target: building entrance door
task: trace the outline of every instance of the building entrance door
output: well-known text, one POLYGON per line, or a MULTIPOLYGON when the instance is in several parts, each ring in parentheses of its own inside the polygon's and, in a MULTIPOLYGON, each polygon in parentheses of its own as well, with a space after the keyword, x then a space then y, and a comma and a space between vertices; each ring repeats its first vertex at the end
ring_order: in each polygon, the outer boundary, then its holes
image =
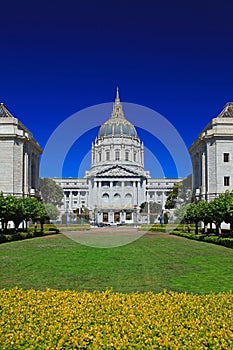
POLYGON ((120 212, 115 212, 114 215, 114 222, 120 222, 120 212))
POLYGON ((103 215, 103 222, 108 222, 108 212, 104 212, 103 215))

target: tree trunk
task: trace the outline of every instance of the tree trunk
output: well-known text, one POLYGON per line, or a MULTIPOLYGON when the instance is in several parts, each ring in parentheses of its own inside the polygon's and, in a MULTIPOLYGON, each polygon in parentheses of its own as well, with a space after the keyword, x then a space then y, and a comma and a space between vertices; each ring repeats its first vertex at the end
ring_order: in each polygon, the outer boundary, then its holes
POLYGON ((207 225, 208 227, 208 222, 204 221, 204 233, 206 234, 208 232, 207 225))
POLYGON ((195 222, 195 234, 198 234, 198 222, 195 222))
POLYGON ((221 234, 221 223, 216 223, 216 233, 217 235, 221 234))
POLYGON ((233 221, 231 222, 230 223, 230 234, 232 237, 233 229, 233 221))
POLYGON ((43 229, 44 221, 40 221, 41 228, 41 232, 43 232, 43 229))

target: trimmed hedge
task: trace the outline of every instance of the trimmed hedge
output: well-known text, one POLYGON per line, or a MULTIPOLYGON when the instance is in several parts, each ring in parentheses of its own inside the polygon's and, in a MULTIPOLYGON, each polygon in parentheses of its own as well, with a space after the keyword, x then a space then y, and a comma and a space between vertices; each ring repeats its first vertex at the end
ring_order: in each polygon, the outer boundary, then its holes
POLYGON ((211 236, 207 234, 198 234, 190 233, 179 231, 173 230, 170 234, 183 237, 190 239, 201 241, 214 244, 221 245, 229 248, 233 248, 233 238, 224 238, 220 236, 211 236))
POLYGON ((49 227, 51 228, 46 228, 43 232, 39 231, 35 232, 31 230, 30 230, 27 232, 20 232, 20 231, 13 233, 0 233, 0 244, 9 242, 22 240, 32 238, 40 237, 48 235, 57 234, 61 232, 56 228, 49 227))

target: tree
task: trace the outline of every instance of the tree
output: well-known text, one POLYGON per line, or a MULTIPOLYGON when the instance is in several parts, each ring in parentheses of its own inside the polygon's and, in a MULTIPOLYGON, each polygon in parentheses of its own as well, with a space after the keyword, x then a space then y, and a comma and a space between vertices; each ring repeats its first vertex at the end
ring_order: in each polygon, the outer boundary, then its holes
POLYGON ((7 222, 5 221, 6 217, 6 204, 5 199, 3 195, 3 193, 1 193, 0 196, 0 216, 1 226, 4 231, 6 228, 7 222))
POLYGON ((17 198, 13 196, 7 196, 6 199, 9 212, 10 210, 10 215, 12 215, 8 218, 14 222, 15 230, 18 230, 18 228, 21 222, 24 220, 25 216, 23 202, 23 198, 17 198))
POLYGON ((20 199, 15 197, 11 195, 9 195, 5 197, 1 194, 0 203, 0 209, 2 226, 5 231, 7 229, 7 225, 9 221, 13 221, 15 226, 16 231, 17 230, 19 226, 19 224, 23 221, 24 217, 24 212, 21 197, 20 199))
POLYGON ((189 176, 182 181, 178 183, 174 184, 173 188, 168 195, 166 200, 165 207, 167 209, 174 209, 177 205, 177 204, 181 205, 182 204, 188 203, 191 201, 191 197, 192 189, 191 191, 192 185, 192 178, 190 174, 189 176))
POLYGON ((174 212, 174 216, 176 217, 176 223, 179 223, 184 224, 184 232, 185 230, 185 224, 188 223, 189 225, 189 232, 190 230, 190 223, 188 219, 186 214, 187 212, 188 204, 183 204, 185 205, 181 205, 181 206, 176 208, 174 212))
POLYGON ((42 178, 44 179, 40 179, 40 189, 43 202, 46 204, 50 203, 54 205, 60 206, 62 205, 62 201, 64 194, 63 195, 63 190, 60 186, 55 183, 55 181, 49 178, 42 178))
POLYGON ((39 221, 40 221, 41 228, 41 232, 43 232, 43 226, 47 219, 48 220, 49 218, 45 208, 44 204, 40 202, 38 202, 37 219, 39 221))
POLYGON ((186 217, 186 221, 187 219, 190 223, 193 222, 195 223, 195 233, 198 234, 198 224, 200 220, 201 222, 201 217, 199 208, 197 204, 196 203, 192 203, 187 206, 186 217))
POLYGON ((51 221, 52 220, 57 220, 57 219, 59 215, 59 211, 56 206, 51 203, 47 203, 46 205, 45 203, 45 209, 51 221))
POLYGON ((39 201, 35 198, 27 197, 23 198, 22 197, 24 209, 24 219, 26 222, 26 231, 27 229, 27 223, 28 221, 32 221, 34 222, 37 220, 39 207, 40 207, 39 201))
POLYGON ((177 199, 179 191, 180 183, 175 183, 177 184, 174 184, 173 188, 168 195, 166 200, 165 207, 167 209, 174 209, 176 204, 177 199))
POLYGON ((206 234, 207 230, 207 226, 212 220, 211 210, 210 205, 208 202, 201 200, 197 204, 196 203, 199 214, 199 218, 200 217, 204 224, 204 231, 206 234))
POLYGON ((149 202, 149 208, 148 206, 148 202, 143 202, 140 206, 140 213, 150 215, 149 221, 153 223, 154 223, 156 217, 161 213, 162 209, 162 205, 158 203, 154 202, 149 202))
POLYGON ((225 195, 223 194, 221 194, 213 200, 209 202, 210 218, 211 221, 215 223, 216 228, 216 232, 217 234, 221 233, 221 224, 224 220, 225 217, 226 219, 226 210, 225 195))
POLYGON ((225 207, 225 212, 223 218, 225 222, 230 224, 230 229, 232 233, 233 227, 233 192, 226 191, 224 195, 222 195, 224 201, 225 207))

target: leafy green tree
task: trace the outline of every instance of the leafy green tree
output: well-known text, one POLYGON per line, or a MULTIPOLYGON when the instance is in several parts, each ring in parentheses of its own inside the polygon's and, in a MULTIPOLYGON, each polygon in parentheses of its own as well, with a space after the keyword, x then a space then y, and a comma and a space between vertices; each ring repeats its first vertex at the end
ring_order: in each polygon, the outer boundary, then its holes
POLYGON ((162 205, 158 203, 154 202, 149 202, 149 209, 148 206, 148 202, 143 202, 140 206, 140 213, 144 214, 144 215, 149 213, 150 215, 150 223, 154 223, 156 218, 162 211, 162 205))
POLYGON ((59 211, 56 206, 51 203, 47 203, 46 205, 45 203, 45 209, 47 213, 49 218, 51 219, 49 220, 55 220, 57 219, 59 215, 59 211))
POLYGON ((174 184, 173 188, 168 195, 166 200, 165 207, 167 209, 173 209, 178 205, 176 204, 182 205, 191 201, 192 191, 192 176, 190 175, 182 181, 178 183, 174 184))
POLYGON ((184 232, 185 230, 185 224, 187 223, 189 226, 188 230, 190 231, 190 223, 186 214, 187 212, 188 204, 184 204, 179 207, 176 208, 174 212, 174 216, 176 217, 176 223, 179 223, 184 225, 184 232))
POLYGON ((27 229, 27 223, 28 221, 32 221, 34 222, 36 221, 38 216, 38 212, 40 205, 38 199, 29 197, 24 197, 26 198, 22 198, 23 202, 24 210, 24 219, 26 222, 26 231, 27 229))
POLYGON ((18 230, 18 228, 21 222, 24 220, 25 216, 23 202, 23 198, 17 198, 13 196, 8 196, 6 198, 8 209, 9 209, 11 214, 10 219, 11 220, 14 222, 15 229, 18 230))
POLYGON ((49 219, 47 212, 43 203, 39 202, 38 203, 37 215, 37 219, 40 223, 41 227, 41 232, 43 232, 44 223, 49 219))
POLYGON ((174 209, 176 204, 179 191, 180 183, 175 183, 177 184, 174 184, 173 188, 168 195, 166 200, 165 207, 167 209, 174 209))
POLYGON ((198 224, 200 220, 201 222, 201 214, 198 205, 196 203, 192 203, 187 206, 186 217, 186 221, 187 219, 190 223, 193 222, 195 223, 195 233, 198 234, 198 224))
POLYGON ((4 197, 2 192, 1 191, 0 198, 0 216, 1 226, 4 231, 6 228, 7 223, 5 219, 6 219, 6 210, 7 212, 6 206, 5 197, 4 197))
POLYGON ((206 234, 207 230, 207 227, 208 223, 211 223, 213 219, 212 216, 210 205, 208 202, 200 200, 196 205, 197 205, 197 209, 199 213, 199 217, 202 222, 203 220, 204 226, 204 231, 206 234))
POLYGON ((225 222, 230 224, 230 229, 232 233, 233 227, 233 192, 226 191, 222 196, 225 204, 225 211, 224 216, 223 218, 225 222))
POLYGON ((225 195, 223 194, 221 194, 213 200, 209 202, 210 218, 210 220, 214 222, 216 227, 216 232, 217 234, 221 233, 221 224, 224 220, 226 217, 226 211, 227 207, 225 201, 225 195))
POLYGON ((50 203, 54 205, 60 206, 62 205, 62 201, 64 194, 63 195, 63 190, 60 186, 55 183, 55 181, 49 178, 43 178, 41 179, 40 180, 40 189, 43 202, 46 204, 50 203))
POLYGON ((24 217, 24 212, 22 202, 22 200, 11 195, 9 195, 5 197, 1 194, 0 203, 0 209, 2 226, 5 232, 7 229, 7 225, 9 221, 13 221, 15 226, 16 231, 17 230, 19 226, 19 224, 23 221, 24 217))

